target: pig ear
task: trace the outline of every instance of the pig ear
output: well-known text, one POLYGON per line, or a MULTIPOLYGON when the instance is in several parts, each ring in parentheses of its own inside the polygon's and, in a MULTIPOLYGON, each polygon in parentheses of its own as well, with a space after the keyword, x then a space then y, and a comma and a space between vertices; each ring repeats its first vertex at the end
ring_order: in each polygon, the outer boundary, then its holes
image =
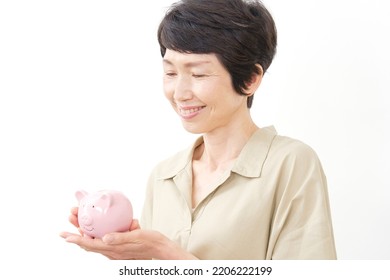
POLYGON ((89 194, 85 191, 83 190, 79 190, 81 191, 77 191, 75 194, 76 197, 79 202, 86 196, 89 194))
POLYGON ((100 195, 100 199, 104 206, 104 208, 107 208, 111 206, 113 201, 113 196, 112 198, 111 194, 107 193, 104 193, 100 195))

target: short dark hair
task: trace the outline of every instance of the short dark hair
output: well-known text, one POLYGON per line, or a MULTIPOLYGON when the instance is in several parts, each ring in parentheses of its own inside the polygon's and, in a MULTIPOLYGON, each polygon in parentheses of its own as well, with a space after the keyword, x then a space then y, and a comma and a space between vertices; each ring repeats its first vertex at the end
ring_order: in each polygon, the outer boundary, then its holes
MULTIPOLYGON (((230 74, 234 88, 240 95, 247 95, 244 91, 254 74, 260 71, 256 64, 260 64, 265 72, 271 64, 276 51, 277 39, 277 33, 274 21, 270 13, 260 1, 232 0, 182 0, 172 5, 161 22, 158 29, 158 41, 160 45, 161 55, 165 55, 166 49, 187 53, 196 53, 201 54, 214 53, 230 74)), ((247 100, 248 109, 253 103, 253 93, 247 100)))

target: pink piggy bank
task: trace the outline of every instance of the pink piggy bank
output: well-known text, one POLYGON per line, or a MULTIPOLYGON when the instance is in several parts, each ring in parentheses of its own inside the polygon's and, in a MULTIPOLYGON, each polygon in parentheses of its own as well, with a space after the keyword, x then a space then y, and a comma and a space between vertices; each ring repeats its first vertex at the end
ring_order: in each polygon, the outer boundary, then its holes
POLYGON ((102 238, 105 234, 113 232, 123 232, 129 230, 133 219, 133 212, 132 205, 128 198, 121 192, 110 190, 104 190, 89 194, 84 191, 77 191, 75 195, 79 202, 78 216, 78 220, 80 228, 83 232, 86 235, 93 238, 102 238))

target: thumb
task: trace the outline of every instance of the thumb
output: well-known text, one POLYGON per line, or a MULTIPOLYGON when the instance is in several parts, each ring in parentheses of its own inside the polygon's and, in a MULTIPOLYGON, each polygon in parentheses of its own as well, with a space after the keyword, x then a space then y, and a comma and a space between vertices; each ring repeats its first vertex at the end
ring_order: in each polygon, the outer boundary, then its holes
POLYGON ((104 235, 102 239, 102 241, 106 244, 112 245, 120 243, 120 239, 122 239, 118 237, 118 233, 110 233, 105 235, 104 235))
POLYGON ((102 240, 105 244, 110 245, 118 245, 122 244, 127 243, 132 239, 132 232, 128 231, 126 232, 117 232, 109 233, 103 236, 102 240))
POLYGON ((102 241, 107 244, 113 245, 122 244, 128 242, 129 236, 129 234, 132 235, 131 232, 132 231, 136 230, 141 229, 139 223, 137 219, 133 219, 129 231, 125 232, 117 232, 109 233, 104 236, 103 235, 102 241))
POLYGON ((132 222, 129 230, 131 231, 133 230, 140 229, 140 225, 138 220, 137 219, 133 219, 133 220, 132 222))

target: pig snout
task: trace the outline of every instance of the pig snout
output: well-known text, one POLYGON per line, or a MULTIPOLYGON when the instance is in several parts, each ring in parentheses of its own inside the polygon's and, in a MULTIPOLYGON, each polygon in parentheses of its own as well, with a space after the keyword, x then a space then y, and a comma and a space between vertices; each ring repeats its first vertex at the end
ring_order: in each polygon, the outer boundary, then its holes
POLYGON ((93 220, 91 216, 87 214, 83 214, 80 218, 81 223, 86 226, 88 226, 92 225, 93 221, 93 220))

